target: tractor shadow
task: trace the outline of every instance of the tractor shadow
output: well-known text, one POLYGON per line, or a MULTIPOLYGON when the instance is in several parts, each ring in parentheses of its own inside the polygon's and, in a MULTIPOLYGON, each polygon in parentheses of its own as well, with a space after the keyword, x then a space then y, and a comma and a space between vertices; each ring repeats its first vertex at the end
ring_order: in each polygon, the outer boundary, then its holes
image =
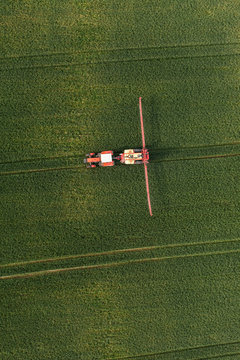
POLYGON ((159 142, 159 135, 161 132, 161 109, 162 107, 158 100, 159 100, 159 96, 151 96, 149 99, 148 104, 146 104, 146 114, 145 119, 148 119, 146 127, 146 146, 149 151, 149 165, 148 169, 150 181, 152 177, 153 186, 151 187, 151 191, 153 202, 153 207, 155 202, 160 205, 160 208, 163 209, 167 208, 168 204, 168 186, 166 170, 167 159, 171 156, 172 150, 171 148, 167 148, 161 147, 161 143, 164 143, 161 140, 161 134, 159 142), (155 134, 158 134, 157 140, 155 134))

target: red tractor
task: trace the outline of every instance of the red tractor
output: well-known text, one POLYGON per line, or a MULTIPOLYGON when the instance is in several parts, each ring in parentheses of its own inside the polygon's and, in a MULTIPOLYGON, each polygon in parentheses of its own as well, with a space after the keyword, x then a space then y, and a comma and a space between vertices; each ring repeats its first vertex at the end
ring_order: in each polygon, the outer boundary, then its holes
POLYGON ((93 168, 97 166, 112 166, 114 165, 113 156, 113 151, 103 151, 100 153, 94 153, 86 154, 86 158, 84 159, 84 163, 86 163, 87 167, 91 167, 93 168))
POLYGON ((149 158, 149 154, 148 149, 145 148, 145 142, 143 122, 142 109, 141 96, 139 99, 140 120, 141 124, 142 142, 142 149, 128 149, 116 156, 115 157, 113 151, 103 151, 100 153, 94 153, 86 154, 86 158, 84 160, 88 168, 95 168, 97 165, 106 167, 108 166, 112 166, 115 164, 114 160, 118 160, 123 164, 144 164, 145 176, 147 195, 149 210, 150 215, 152 216, 152 213, 150 200, 149 187, 148 180, 147 165, 149 158))
POLYGON ((94 153, 86 154, 86 158, 84 159, 84 163, 86 163, 87 167, 106 166, 112 166, 115 164, 114 160, 118 160, 119 161, 123 164, 139 164, 148 163, 149 157, 149 153, 147 149, 127 149, 122 153, 117 156, 114 156, 113 151, 104 151, 100 153, 96 154, 94 153))

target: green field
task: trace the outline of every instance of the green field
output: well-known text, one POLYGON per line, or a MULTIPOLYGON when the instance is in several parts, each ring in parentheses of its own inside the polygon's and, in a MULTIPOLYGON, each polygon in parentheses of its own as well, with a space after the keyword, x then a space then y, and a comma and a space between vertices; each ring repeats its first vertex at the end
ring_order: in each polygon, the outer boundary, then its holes
POLYGON ((240 226, 240 70, 240 3, 236 0, 167 0, 132 0, 117 2, 113 0, 69 0, 17 1, 5 0, 0 6, 0 184, 1 257, 0 270, 0 304, 1 315, 0 360, 66 360, 148 359, 161 360, 240 359, 240 226), (148 215, 143 166, 118 166, 111 168, 86 169, 82 161, 86 152, 108 150, 121 151, 125 148, 140 148, 141 142, 138 102, 138 96, 142 96, 146 143, 150 151, 149 177, 153 216, 148 215))

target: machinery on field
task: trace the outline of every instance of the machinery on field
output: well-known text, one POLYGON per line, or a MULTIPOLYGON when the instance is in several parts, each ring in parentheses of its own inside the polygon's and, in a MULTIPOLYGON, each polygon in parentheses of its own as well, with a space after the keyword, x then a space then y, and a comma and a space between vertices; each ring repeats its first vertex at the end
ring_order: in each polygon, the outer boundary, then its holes
POLYGON ((94 153, 86 154, 86 159, 85 157, 84 162, 88 168, 92 167, 93 168, 97 166, 111 166, 115 165, 115 161, 113 160, 117 160, 119 161, 123 164, 143 164, 144 162, 148 162, 149 156, 148 150, 146 149, 128 149, 121 153, 117 156, 114 155, 113 151, 103 151, 100 153, 94 153))
POLYGON ((145 143, 144 128, 143 123, 142 108, 141 97, 139 97, 139 104, 140 116, 142 139, 142 149, 128 149, 117 155, 114 154, 113 151, 103 151, 99 153, 92 153, 86 154, 86 159, 85 157, 84 162, 88 168, 94 168, 98 166, 107 167, 115 165, 115 161, 120 161, 120 163, 128 165, 140 164, 144 164, 145 176, 147 196, 148 202, 149 212, 152 217, 151 203, 150 199, 148 177, 147 169, 147 165, 149 158, 149 152, 147 148, 146 150, 145 143))

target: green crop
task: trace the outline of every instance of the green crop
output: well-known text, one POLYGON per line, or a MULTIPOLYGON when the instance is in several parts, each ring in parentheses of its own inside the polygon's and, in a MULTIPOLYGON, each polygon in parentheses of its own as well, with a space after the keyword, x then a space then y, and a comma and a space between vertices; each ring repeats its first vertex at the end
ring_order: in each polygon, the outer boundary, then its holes
POLYGON ((91 269, 39 277, 15 280, 7 280, 3 282, 4 300, 2 306, 7 309, 2 318, 4 324, 10 323, 11 327, 3 326, 6 341, 3 340, 2 351, 20 358, 54 358, 109 359, 127 356, 137 359, 140 354, 142 360, 152 353, 155 359, 193 359, 197 357, 209 358, 226 354, 239 352, 239 328, 236 316, 239 312, 239 301, 235 294, 240 292, 238 279, 239 273, 239 253, 234 254, 210 255, 195 257, 170 258, 166 260, 144 260, 140 263, 130 263, 106 268, 91 269))
POLYGON ((45 0, 38 2, 31 0, 16 1, 6 0, 0 5, 0 74, 0 199, 1 239, 0 243, 1 317, 0 358, 4 360, 55 359, 101 360, 132 359, 176 360, 187 359, 239 359, 239 238, 240 195, 239 54, 240 6, 238 0, 202 0, 198 1, 178 0, 69 1, 45 0), (153 217, 148 215, 143 166, 115 166, 111 168, 87 169, 83 163, 85 153, 112 150, 117 154, 125 149, 142 147, 138 105, 139 95, 142 99, 146 144, 151 154, 148 168, 153 217))

